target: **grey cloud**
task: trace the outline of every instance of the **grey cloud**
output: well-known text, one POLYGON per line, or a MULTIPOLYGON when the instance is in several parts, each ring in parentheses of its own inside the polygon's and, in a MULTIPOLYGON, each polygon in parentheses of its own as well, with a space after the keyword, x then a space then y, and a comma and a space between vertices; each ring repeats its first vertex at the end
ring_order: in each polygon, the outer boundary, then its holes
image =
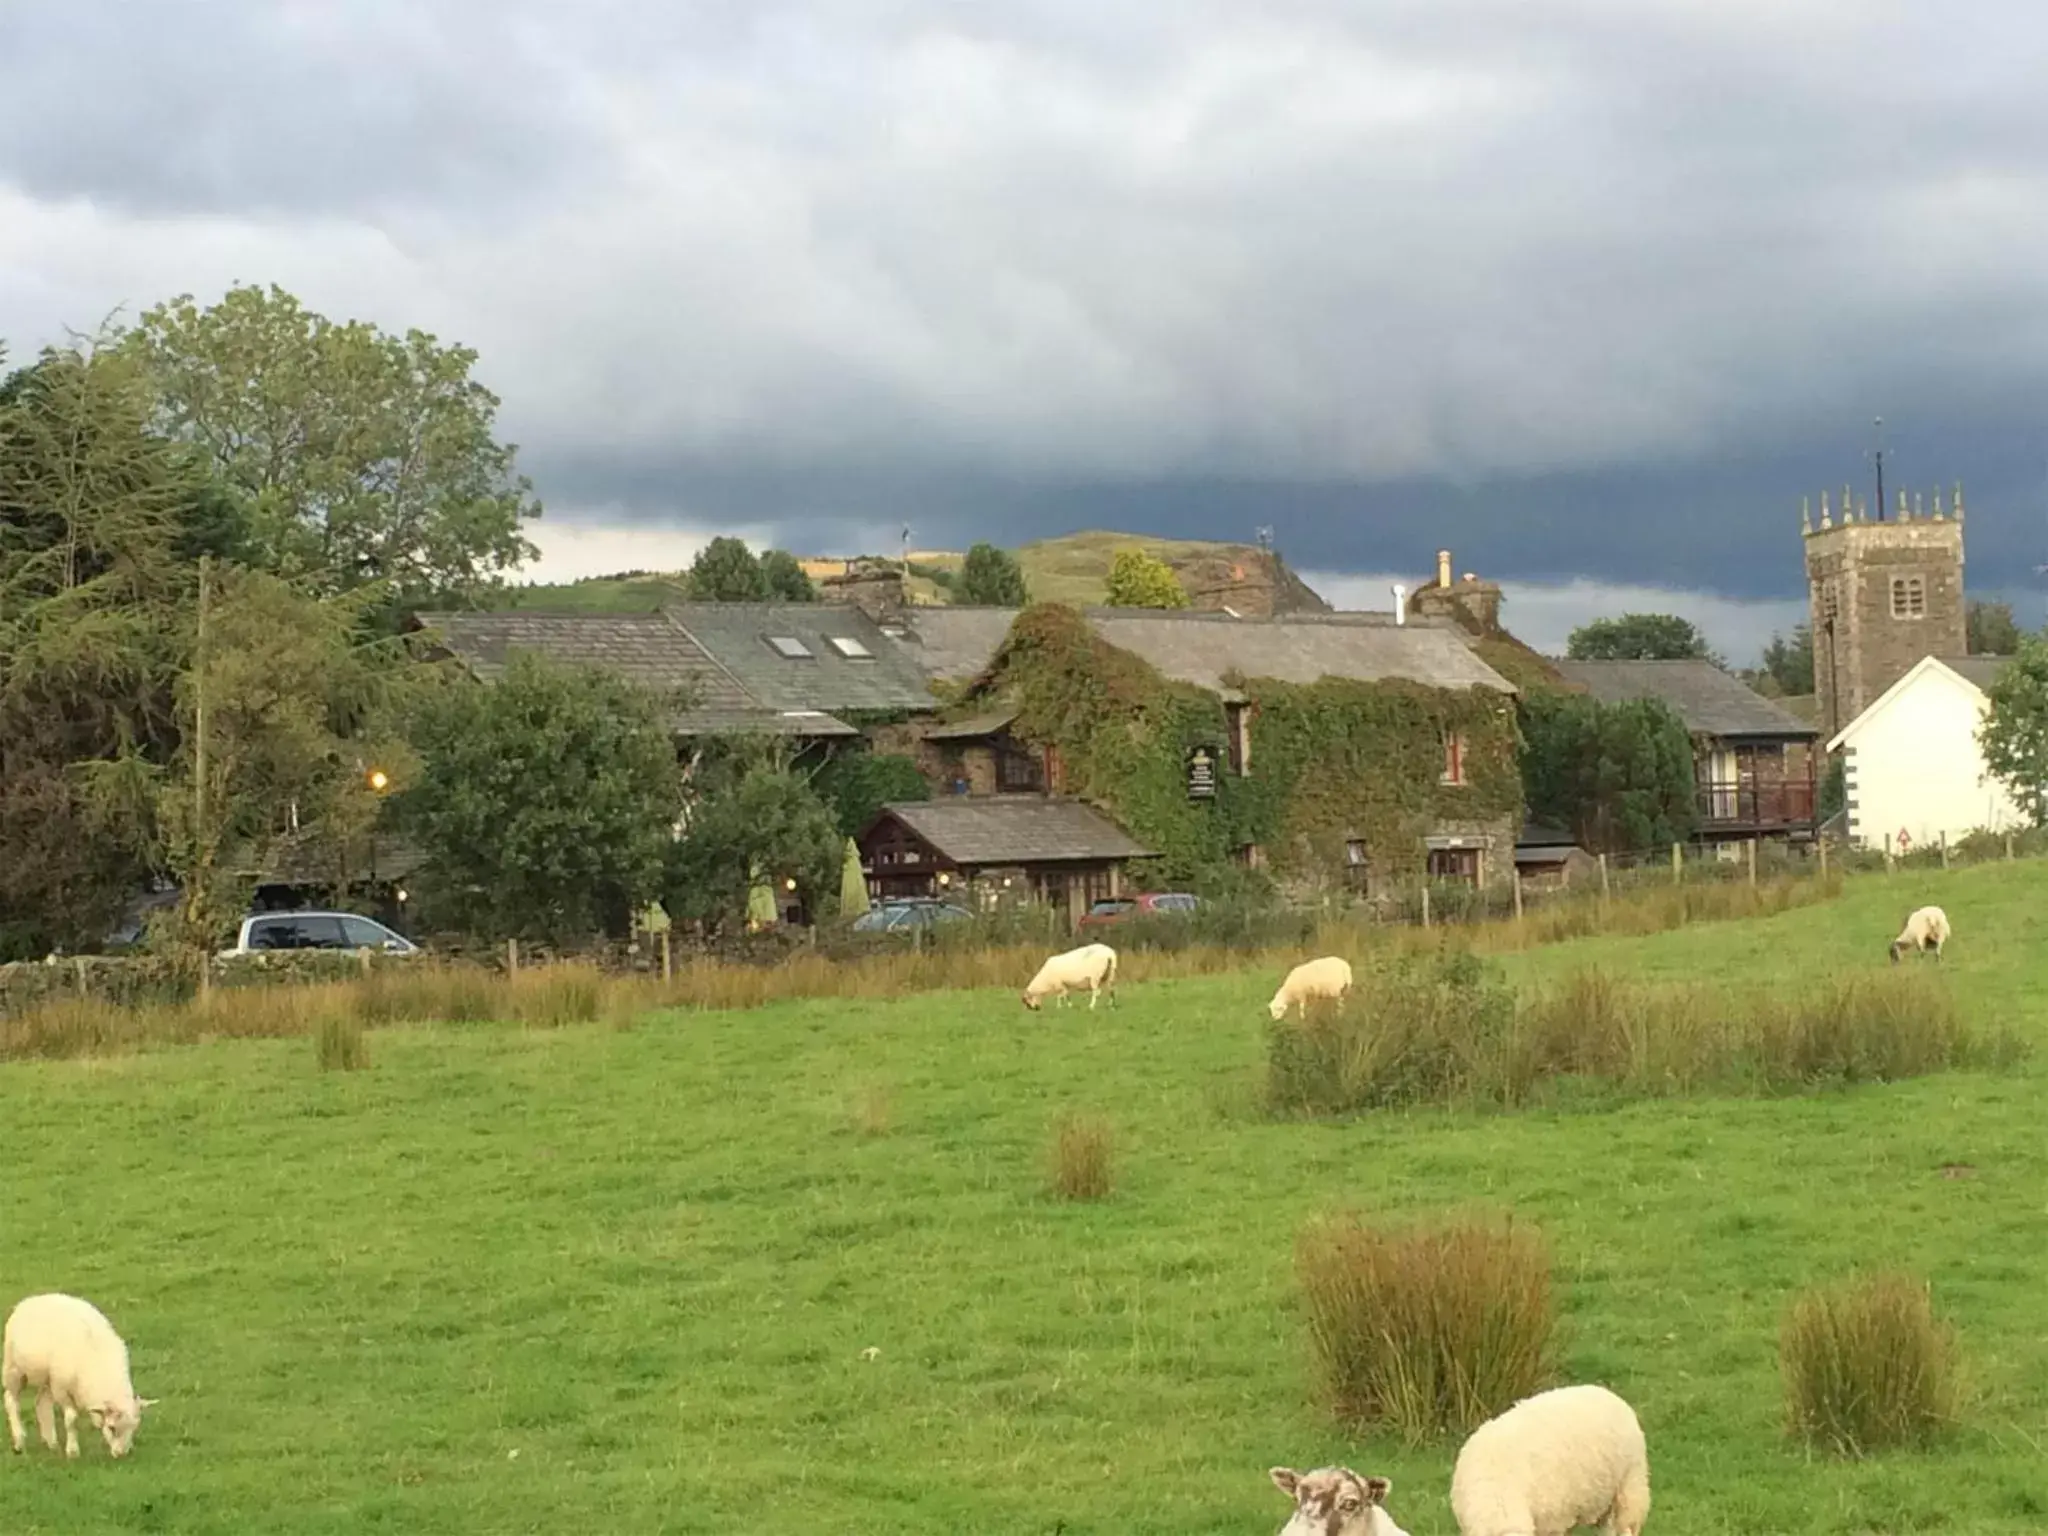
MULTIPOLYGON (((2035 408, 2048 377, 2048 179, 2048 12, 1985 0, 1892 22, 1849 0, 1434 0, 954 4, 883 0, 217 7, 167 1, 129 12, 102 2, 0 23, 0 94, 34 103, 0 127, 0 177, 49 204, 78 195, 104 206, 103 248, 132 249, 120 298, 274 276, 318 307, 430 327, 475 345, 544 494, 555 504, 801 530, 807 543, 904 518, 952 542, 1110 523, 1230 538, 1271 523, 1294 558, 1324 569, 1390 569, 1450 540, 1502 575, 1698 585, 1743 598, 1797 594, 1797 497, 1867 475, 1868 419, 1882 412, 1910 483, 1970 482, 1972 579, 2030 583, 2048 527, 2035 408), (266 271, 231 267, 232 235, 180 245, 163 220, 188 210, 263 225, 266 271), (393 253, 368 274, 335 272, 333 227, 372 227, 393 253)), ((47 290, 61 250, 18 277, 47 290)))

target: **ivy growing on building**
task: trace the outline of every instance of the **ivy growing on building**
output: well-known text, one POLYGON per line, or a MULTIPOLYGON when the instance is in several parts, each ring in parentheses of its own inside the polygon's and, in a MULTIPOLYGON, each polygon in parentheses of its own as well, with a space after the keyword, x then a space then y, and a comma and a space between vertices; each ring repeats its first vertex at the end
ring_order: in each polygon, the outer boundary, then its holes
POLYGON ((1063 790, 1103 806, 1162 857, 1157 879, 1198 883, 1229 869, 1238 849, 1258 844, 1276 873, 1294 877, 1333 872, 1344 865, 1347 841, 1361 840, 1375 874, 1406 876, 1421 871, 1426 833, 1439 826, 1518 822, 1521 810, 1516 727, 1510 701, 1486 690, 1445 690, 1403 681, 1362 682, 1330 678, 1305 686, 1267 679, 1229 678, 1226 685, 1250 702, 1250 773, 1219 773, 1213 800, 1189 799, 1185 754, 1199 744, 1227 755, 1229 722, 1221 696, 1165 677, 1143 659, 1107 643, 1075 609, 1046 603, 1021 613, 974 693, 1004 698, 1019 711, 1011 729, 1021 740, 1057 751, 1063 790), (1460 738, 1464 783, 1443 784, 1446 735, 1460 738))

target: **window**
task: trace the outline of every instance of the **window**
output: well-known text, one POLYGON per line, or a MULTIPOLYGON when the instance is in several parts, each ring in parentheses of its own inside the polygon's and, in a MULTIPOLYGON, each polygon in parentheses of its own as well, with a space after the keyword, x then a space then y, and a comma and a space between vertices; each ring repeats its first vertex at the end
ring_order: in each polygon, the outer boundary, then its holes
POLYGON ((1925 616, 1925 589, 1923 576, 1893 577, 1891 585, 1891 613, 1894 618, 1917 618, 1925 616))
POLYGON ((1427 873, 1430 879, 1440 881, 1456 881, 1477 885, 1479 877, 1479 849, 1430 849, 1427 856, 1427 873))
POLYGON ((842 656, 851 660, 874 660, 873 653, 857 638, 831 635, 828 639, 830 645, 842 656))
POLYGON ((1440 782, 1447 785, 1462 785, 1466 782, 1465 773, 1465 744, 1462 733, 1457 731, 1445 731, 1443 735, 1444 760, 1440 782))
POLYGON ((999 793, 1043 793, 1046 788, 1046 777, 1042 761, 1029 750, 1006 740, 998 743, 996 751, 996 788, 999 793))
POLYGON ((813 658, 813 654, 803 642, 795 637, 770 635, 764 637, 769 645, 783 658, 792 660, 813 658))
POLYGON ((297 915, 267 920, 251 927, 248 943, 251 950, 343 949, 347 947, 339 920, 332 915, 297 915))
POLYGON ((344 915, 339 919, 348 945, 357 948, 380 949, 396 936, 380 924, 358 916, 344 915))

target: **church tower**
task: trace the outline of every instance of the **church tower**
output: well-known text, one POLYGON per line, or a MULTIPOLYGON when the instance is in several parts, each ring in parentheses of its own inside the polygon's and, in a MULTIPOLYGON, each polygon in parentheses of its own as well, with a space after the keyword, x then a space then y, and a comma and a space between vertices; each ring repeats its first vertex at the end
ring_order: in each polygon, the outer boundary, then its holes
POLYGON ((1956 485, 1951 510, 1945 510, 1941 491, 1934 492, 1931 514, 1918 496, 1911 508, 1901 490, 1894 519, 1876 519, 1844 489, 1838 513, 1823 492, 1817 525, 1809 502, 1802 505, 1802 530, 1808 579, 1819 725, 1830 739, 1925 656, 1960 657, 1967 653, 1964 589, 1963 493, 1956 485))

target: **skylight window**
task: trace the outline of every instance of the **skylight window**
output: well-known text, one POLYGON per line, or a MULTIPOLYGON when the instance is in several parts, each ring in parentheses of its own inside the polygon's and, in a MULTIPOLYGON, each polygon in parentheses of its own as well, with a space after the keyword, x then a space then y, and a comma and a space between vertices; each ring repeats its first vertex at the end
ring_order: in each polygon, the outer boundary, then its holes
POLYGON ((846 659, 873 660, 873 653, 859 639, 843 636, 830 636, 828 642, 846 659))
POLYGON ((769 645, 783 658, 792 660, 813 658, 813 653, 802 641, 794 637, 769 635, 764 637, 769 645))

